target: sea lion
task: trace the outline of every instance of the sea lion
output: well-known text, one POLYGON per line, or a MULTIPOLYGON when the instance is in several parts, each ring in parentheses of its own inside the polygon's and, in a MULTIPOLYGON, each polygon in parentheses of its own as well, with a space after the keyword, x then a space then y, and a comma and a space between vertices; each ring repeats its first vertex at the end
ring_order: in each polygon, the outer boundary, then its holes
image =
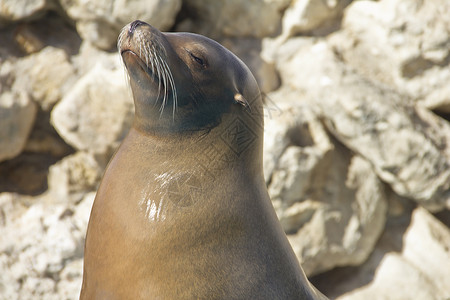
POLYGON ((86 237, 83 281, 80 299, 319 299, 323 297, 307 280, 280 225, 268 195, 262 170, 263 114, 261 95, 257 83, 249 70, 236 56, 216 42, 203 36, 189 33, 163 33, 141 21, 135 21, 123 28, 119 38, 118 47, 128 74, 135 105, 135 119, 131 129, 107 167, 93 205, 86 237))

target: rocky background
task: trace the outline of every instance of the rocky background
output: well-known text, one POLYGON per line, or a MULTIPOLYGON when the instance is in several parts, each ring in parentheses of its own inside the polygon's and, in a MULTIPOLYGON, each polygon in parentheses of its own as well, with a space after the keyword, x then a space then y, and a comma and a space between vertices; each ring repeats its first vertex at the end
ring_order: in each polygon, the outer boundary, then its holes
POLYGON ((133 105, 115 44, 120 29, 129 22, 139 18, 163 30, 197 32, 218 40, 244 60, 256 75, 266 99, 265 175, 274 206, 304 270, 318 288, 333 299, 450 299, 450 0, 382 0, 378 1, 324 0, 254 0, 250 1, 164 0, 92 0, 0 0, 0 299, 78 299, 81 281, 84 235, 96 189, 107 161, 129 128, 133 114, 133 105))

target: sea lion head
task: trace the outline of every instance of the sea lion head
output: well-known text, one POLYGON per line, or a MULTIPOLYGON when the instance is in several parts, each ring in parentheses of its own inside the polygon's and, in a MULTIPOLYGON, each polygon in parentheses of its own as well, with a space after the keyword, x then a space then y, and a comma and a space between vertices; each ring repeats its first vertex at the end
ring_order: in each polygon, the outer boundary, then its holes
POLYGON ((123 28, 119 36, 118 47, 128 73, 135 104, 135 118, 134 127, 147 134, 158 135, 192 132, 208 132, 214 129, 226 119, 240 114, 243 119, 250 118, 253 123, 262 128, 263 120, 261 112, 262 103, 259 88, 253 76, 243 62, 232 53, 218 43, 206 37, 191 33, 163 33, 150 25, 140 21, 134 21, 123 28))

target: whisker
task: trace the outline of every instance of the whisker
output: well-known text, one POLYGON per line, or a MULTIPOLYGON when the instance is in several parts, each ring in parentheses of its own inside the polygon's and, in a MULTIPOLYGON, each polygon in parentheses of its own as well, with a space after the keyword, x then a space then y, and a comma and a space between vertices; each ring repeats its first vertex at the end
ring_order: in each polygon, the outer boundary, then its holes
POLYGON ((121 31, 120 35, 119 33, 119 36, 117 44, 117 49, 120 53, 120 49, 123 42, 124 35, 124 31, 121 31))
POLYGON ((164 72, 163 73, 164 93, 163 106, 161 112, 162 114, 164 109, 167 104, 168 100, 168 79, 167 72, 165 70, 163 64, 161 67, 164 72))
MULTIPOLYGON (((155 74, 154 58, 156 57, 156 52, 153 44, 150 48, 150 45, 149 44, 149 51, 151 59, 152 68, 152 72, 155 74)), ((158 80, 158 90, 157 98, 158 100, 161 93, 161 82, 162 81, 158 80)), ((159 72, 158 74, 158 78, 159 80, 159 72)))
POLYGON ((161 94, 161 88, 164 84, 162 81, 162 71, 160 67, 160 64, 158 60, 158 53, 157 53, 155 48, 153 46, 153 60, 155 64, 158 76, 159 81, 158 82, 158 96, 157 98, 158 100, 161 94))
POLYGON ((167 79, 167 75, 166 71, 164 67, 164 64, 161 57, 158 55, 154 58, 156 58, 157 66, 158 66, 159 74, 161 74, 160 81, 162 81, 162 84, 164 88, 164 91, 162 104, 160 108, 160 117, 161 117, 166 104, 167 98, 167 83, 168 85, 167 79))
MULTIPOLYGON (((178 101, 174 77, 166 60, 167 54, 165 49, 159 45, 157 41, 151 42, 145 39, 141 35, 135 36, 135 41, 138 45, 138 55, 144 62, 146 66, 153 74, 155 80, 158 80, 158 91, 156 99, 153 105, 157 105, 158 101, 162 101, 159 108, 161 118, 164 112, 164 110, 169 103, 170 98, 170 94, 172 98, 171 104, 173 105, 172 110, 172 118, 175 119, 175 115, 177 111, 178 101)), ((118 39, 117 46, 119 52, 124 43, 127 38, 126 31, 122 31, 119 35, 118 39)), ((130 86, 130 76, 122 59, 121 61, 125 70, 125 74, 127 78, 127 85, 130 86)))
POLYGON ((173 106, 172 112, 173 116, 173 120, 175 115, 177 104, 177 96, 175 84, 173 76, 171 71, 167 63, 165 62, 164 61, 164 66, 167 73, 168 78, 170 86, 172 90, 172 94, 173 102, 172 104, 173 106))

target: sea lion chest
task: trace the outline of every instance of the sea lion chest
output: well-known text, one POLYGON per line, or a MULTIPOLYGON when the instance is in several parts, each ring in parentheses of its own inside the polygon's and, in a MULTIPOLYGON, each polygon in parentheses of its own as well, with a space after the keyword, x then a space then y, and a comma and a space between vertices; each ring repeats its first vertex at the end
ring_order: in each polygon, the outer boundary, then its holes
POLYGON ((86 260, 89 264, 85 271, 86 276, 97 277, 102 288, 98 290, 127 298, 134 294, 138 298, 150 295, 167 299, 184 295, 188 297, 205 297, 209 295, 231 295, 242 283, 239 278, 251 274, 257 281, 264 263, 260 260, 258 252, 253 249, 257 244, 255 217, 260 218, 258 214, 258 189, 253 189, 252 178, 245 179, 245 171, 232 168, 223 169, 212 177, 193 156, 182 153, 193 153, 183 145, 184 150, 175 156, 168 153, 147 144, 139 139, 136 132, 131 132, 110 163, 97 194, 91 216, 86 245, 91 251, 87 252, 86 260))

